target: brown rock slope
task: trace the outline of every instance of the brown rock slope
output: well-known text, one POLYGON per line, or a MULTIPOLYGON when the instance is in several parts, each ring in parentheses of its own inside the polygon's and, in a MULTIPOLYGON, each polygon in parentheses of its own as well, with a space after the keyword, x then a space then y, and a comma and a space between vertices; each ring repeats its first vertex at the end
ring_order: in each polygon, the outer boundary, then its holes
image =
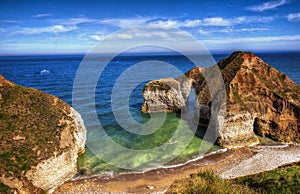
POLYGON ((1 142, 0 157, 0 191, 4 193, 12 193, 16 191, 19 193, 41 193, 44 191, 52 191, 75 174, 77 170, 76 165, 77 158, 79 153, 84 151, 86 132, 83 122, 79 114, 73 109, 60 99, 41 91, 20 86, 8 81, 0 75, 0 138, 1 142))
POLYGON ((256 133, 263 136, 268 136, 274 140, 286 142, 300 142, 300 86, 293 82, 290 78, 264 62, 262 59, 249 52, 235 52, 229 57, 222 60, 217 64, 221 70, 225 85, 227 96, 227 115, 223 127, 219 130, 220 135, 219 142, 223 147, 227 147, 245 145, 257 142, 256 138, 249 133, 243 133, 250 129, 256 133))
MULTIPOLYGON (((216 64, 220 70, 225 84, 221 84, 217 79, 214 84, 213 80, 208 81, 213 88, 209 88, 207 82, 206 78, 214 78, 217 73, 214 69, 216 66, 205 69, 196 67, 185 73, 184 79, 179 77, 175 80, 179 86, 176 90, 178 95, 173 98, 184 95, 186 100, 192 86, 197 94, 197 99, 196 104, 199 110, 199 126, 207 126, 212 119, 219 120, 211 117, 212 98, 223 104, 222 99, 226 99, 226 114, 222 113, 224 116, 223 125, 215 124, 216 134, 218 137, 218 143, 223 147, 233 147, 249 145, 255 143, 259 143, 255 133, 262 136, 266 136, 278 141, 289 142, 300 142, 300 86, 293 82, 290 78, 264 62, 262 59, 249 52, 235 52, 228 57, 222 60, 216 64), (223 87, 225 91, 224 94, 221 92, 223 87), (212 92, 213 98, 211 96, 212 92)), ((148 95, 147 101, 158 101, 166 106, 166 109, 170 108, 163 97, 155 99, 148 95)), ((162 87, 156 87, 156 94, 162 94, 166 93, 162 87)), ((177 107, 179 109, 185 106, 185 104, 177 107)), ((151 104, 155 107, 155 103, 151 104)), ((164 112, 164 109, 159 110, 164 112)))

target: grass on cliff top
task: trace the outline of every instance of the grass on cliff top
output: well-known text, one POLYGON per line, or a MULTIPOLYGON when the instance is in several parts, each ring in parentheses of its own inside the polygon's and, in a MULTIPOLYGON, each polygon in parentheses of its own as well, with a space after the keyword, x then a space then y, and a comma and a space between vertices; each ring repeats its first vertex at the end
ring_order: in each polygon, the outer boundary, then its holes
POLYGON ((259 189, 262 193, 276 193, 280 194, 282 193, 289 194, 287 193, 293 194, 300 193, 300 162, 296 163, 285 166, 279 167, 280 168, 274 170, 261 173, 238 178, 234 180, 236 182, 244 185, 248 185, 251 188, 259 189))
POLYGON ((172 185, 166 193, 208 193, 206 194, 225 193, 231 194, 240 193, 245 193, 249 194, 254 193, 266 193, 282 194, 280 193, 291 194, 300 193, 300 163, 296 163, 291 165, 285 166, 274 170, 252 175, 247 176, 230 180, 221 179, 211 171, 204 171, 185 179, 177 181, 172 185))
POLYGON ((244 193, 250 194, 254 193, 256 194, 257 192, 249 187, 235 182, 231 180, 226 180, 222 179, 217 176, 211 171, 205 171, 198 173, 199 174, 192 175, 188 178, 181 180, 177 181, 170 187, 166 193, 169 194, 173 193, 188 194, 198 193, 213 194, 221 194, 225 193, 229 194, 244 193))
POLYGON ((9 187, 0 182, 0 193, 3 194, 1 193, 6 194, 14 194, 15 193, 15 189, 12 189, 9 187))
MULTIPOLYGON (((240 69, 240 67, 244 60, 242 57, 244 53, 245 52, 235 52, 227 58, 223 59, 217 63, 217 64, 221 70, 222 75, 225 83, 225 87, 229 87, 229 85, 231 81, 235 76, 236 74, 240 69)), ((226 88, 227 91, 229 91, 229 88, 226 88)))
POLYGON ((56 151, 58 155, 62 150, 59 149, 60 136, 60 132, 64 127, 57 122, 64 116, 68 116, 61 110, 65 109, 65 103, 59 100, 57 102, 56 106, 53 106, 54 101, 54 97, 46 93, 41 91, 20 86, 13 86, 5 84, 0 87, 0 142, 1 146, 0 153, 0 174, 6 177, 12 177, 21 178, 31 167, 35 165, 41 160, 49 158, 56 151))

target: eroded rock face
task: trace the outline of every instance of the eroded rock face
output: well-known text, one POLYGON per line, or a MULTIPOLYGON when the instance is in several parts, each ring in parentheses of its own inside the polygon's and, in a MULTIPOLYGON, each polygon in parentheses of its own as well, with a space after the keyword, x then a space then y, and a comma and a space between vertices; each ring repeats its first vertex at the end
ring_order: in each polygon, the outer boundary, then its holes
MULTIPOLYGON (((300 142, 300 86, 295 83, 288 77, 267 64, 263 60, 251 53, 247 52, 234 52, 233 54, 217 63, 222 75, 226 92, 225 96, 218 96, 218 88, 220 84, 216 83, 216 88, 209 88, 205 78, 209 74, 213 75, 214 72, 210 73, 209 68, 206 69, 197 67, 185 73, 186 79, 176 78, 178 85, 185 89, 176 89, 176 95, 170 95, 167 101, 172 101, 170 98, 182 96, 184 100, 188 98, 190 87, 193 87, 197 95, 196 106, 199 112, 199 126, 208 126, 211 119, 217 119, 211 117, 212 99, 226 98, 226 113, 222 119, 221 126, 216 125, 218 142, 223 147, 230 147, 245 146, 258 143, 257 134, 269 137, 274 140, 286 142, 300 142)), ((162 94, 166 93, 163 87, 156 90, 155 95, 148 95, 144 102, 150 102, 154 99, 158 100, 160 104, 164 104, 164 108, 158 110, 163 111, 168 109, 170 103, 166 103, 165 98, 157 98, 162 94)), ((181 108, 184 101, 180 100, 181 104, 176 108, 181 108)))
POLYGON ((178 111, 185 106, 185 100, 181 92, 181 87, 180 83, 176 80, 172 78, 168 78, 166 79, 154 80, 147 83, 143 90, 142 94, 144 99, 145 100, 143 105, 142 106, 142 111, 145 112, 174 112, 178 111))
MULTIPOLYGON (((222 60, 217 64, 221 70, 225 85, 227 96, 227 115, 223 127, 219 129, 219 144, 225 147, 233 147, 253 144, 258 142, 254 132, 260 135, 269 137, 277 141, 292 142, 300 142, 300 86, 295 83, 288 77, 267 64, 259 58, 253 54, 248 52, 235 52, 229 57, 222 60)), ((205 96, 208 92, 204 89, 200 91, 199 96, 205 96)), ((204 105, 211 103, 209 98, 204 105)))
POLYGON ((1 113, 0 118, 1 140, 2 143, 0 153, 0 171, 2 175, 1 180, 2 184, 6 185, 20 193, 41 193, 45 191, 53 191, 67 180, 75 175, 77 171, 77 167, 76 163, 78 155, 84 151, 86 136, 86 130, 82 120, 80 114, 63 101, 53 96, 38 90, 19 86, 6 80, 0 74, 0 95, 1 113))
POLYGON ((195 67, 181 76, 176 78, 177 79, 169 78, 164 79, 149 81, 144 88, 142 94, 144 99, 144 103, 142 107, 142 112, 177 112, 181 110, 186 104, 192 88, 193 87, 195 88, 200 79, 203 79, 202 73, 205 69, 200 67, 195 67))
POLYGON ((223 147, 230 148, 235 147, 246 146, 259 143, 258 139, 254 133, 253 130, 254 119, 252 115, 248 112, 240 112, 238 113, 231 113, 227 114, 224 120, 223 126, 219 129, 218 134, 219 134, 218 139, 218 144, 223 147))

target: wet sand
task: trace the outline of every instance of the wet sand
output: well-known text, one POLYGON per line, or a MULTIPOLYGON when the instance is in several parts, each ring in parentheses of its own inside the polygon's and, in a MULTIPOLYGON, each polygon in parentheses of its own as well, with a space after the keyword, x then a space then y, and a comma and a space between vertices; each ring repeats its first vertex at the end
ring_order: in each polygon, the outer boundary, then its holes
POLYGON ((141 173, 132 173, 112 175, 104 175, 70 180, 65 183, 55 191, 56 194, 69 193, 164 193, 175 180, 181 179, 192 175, 202 170, 212 170, 224 178, 233 178, 261 172, 274 169, 282 165, 300 161, 300 145, 290 144, 281 144, 283 145, 263 146, 257 145, 257 146, 228 149, 228 151, 211 154, 197 160, 186 163, 182 165, 174 166, 166 168, 160 168, 151 170, 141 173))

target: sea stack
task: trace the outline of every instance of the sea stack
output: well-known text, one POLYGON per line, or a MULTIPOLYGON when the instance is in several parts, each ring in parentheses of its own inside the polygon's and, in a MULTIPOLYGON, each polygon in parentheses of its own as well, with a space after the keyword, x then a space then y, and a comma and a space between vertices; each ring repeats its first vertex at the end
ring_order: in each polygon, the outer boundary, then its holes
MULTIPOLYGON (((293 82, 289 77, 267 64, 260 58, 249 52, 238 51, 231 54, 229 57, 222 60, 216 64, 220 70, 224 81, 224 85, 226 92, 226 112, 222 126, 217 129, 218 143, 220 146, 229 148, 234 147, 245 146, 258 143, 257 135, 265 136, 277 141, 286 142, 300 142, 300 86, 293 82)), ((200 117, 199 120, 199 125, 203 126, 207 126, 209 120, 214 118, 210 118, 211 106, 212 100, 208 85, 203 75, 209 68, 203 71, 196 71, 197 67, 184 74, 191 80, 192 86, 197 94, 196 107, 198 107, 200 117)))
POLYGON ((179 112, 186 104, 191 91, 191 86, 195 87, 199 80, 205 68, 196 67, 188 72, 186 74, 176 78, 177 79, 172 78, 168 78, 157 80, 153 80, 146 84, 144 88, 142 93, 144 100, 142 107, 142 112, 179 112))
POLYGON ((86 129, 79 113, 77 112, 66 103, 56 97, 41 91, 35 89, 23 87, 10 82, 0 75, 0 131, 1 143, 0 158, 1 186, 9 192, 28 193, 37 193, 52 192, 58 187, 77 173, 77 156, 85 151, 86 129))
POLYGON ((154 80, 147 83, 143 90, 143 94, 142 94, 145 101, 142 106, 142 111, 145 112, 176 112, 178 111, 185 106, 185 100, 181 92, 180 88, 180 83, 176 80, 172 78, 168 78, 166 79, 154 80))

